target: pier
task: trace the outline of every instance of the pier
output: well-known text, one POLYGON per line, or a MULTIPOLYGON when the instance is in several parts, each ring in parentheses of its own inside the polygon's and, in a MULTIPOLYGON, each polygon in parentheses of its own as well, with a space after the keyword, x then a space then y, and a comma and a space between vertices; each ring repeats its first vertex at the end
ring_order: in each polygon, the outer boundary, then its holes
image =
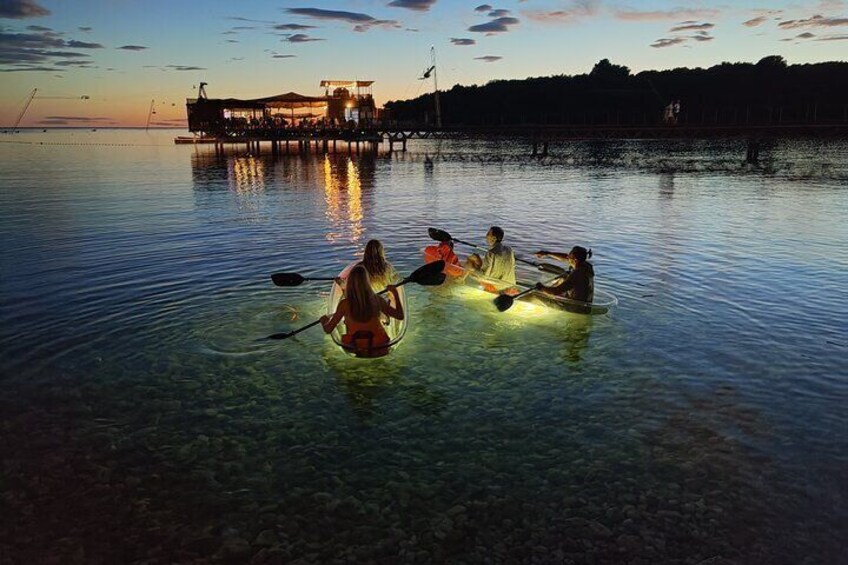
MULTIPOLYGON (((248 152, 258 155, 265 147, 272 155, 376 151, 385 143, 389 152, 406 151, 408 141, 416 139, 485 139, 512 138, 526 141, 532 156, 547 157, 549 144, 556 141, 583 140, 744 139, 751 145, 764 140, 792 138, 848 138, 848 110, 839 118, 823 123, 812 118, 785 122, 783 112, 769 112, 767 120, 752 121, 749 111, 738 121, 736 112, 731 119, 726 112, 701 113, 700 120, 685 120, 680 123, 651 122, 645 117, 642 124, 618 123, 607 118, 604 122, 586 122, 571 124, 502 124, 448 125, 418 124, 394 120, 376 108, 371 91, 372 81, 349 81, 325 80, 320 83, 325 90, 324 96, 306 96, 294 92, 258 99, 210 99, 205 95, 205 83, 201 83, 198 98, 187 100, 188 128, 196 137, 177 137, 175 144, 214 144, 215 151, 221 153, 229 146, 245 146, 248 152)), ((752 145, 746 158, 755 158, 757 153, 752 145)))

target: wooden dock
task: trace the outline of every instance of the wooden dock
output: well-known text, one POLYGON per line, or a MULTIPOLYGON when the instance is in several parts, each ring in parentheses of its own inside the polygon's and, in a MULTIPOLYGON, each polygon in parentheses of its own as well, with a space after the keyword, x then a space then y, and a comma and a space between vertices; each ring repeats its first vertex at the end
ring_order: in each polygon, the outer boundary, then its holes
POLYGON ((848 138, 848 123, 830 124, 722 125, 656 125, 634 126, 609 125, 541 125, 464 126, 436 127, 383 124, 366 128, 350 129, 255 129, 235 131, 193 138, 180 136, 174 140, 178 144, 212 144, 216 152, 224 152, 225 147, 244 146, 252 154, 259 154, 264 146, 272 155, 285 154, 319 154, 342 151, 347 153, 376 152, 384 142, 389 152, 406 151, 408 141, 416 139, 496 139, 509 138, 521 140, 532 146, 532 155, 546 155, 548 143, 558 141, 609 140, 742 139, 752 143, 768 140, 792 138, 848 138))

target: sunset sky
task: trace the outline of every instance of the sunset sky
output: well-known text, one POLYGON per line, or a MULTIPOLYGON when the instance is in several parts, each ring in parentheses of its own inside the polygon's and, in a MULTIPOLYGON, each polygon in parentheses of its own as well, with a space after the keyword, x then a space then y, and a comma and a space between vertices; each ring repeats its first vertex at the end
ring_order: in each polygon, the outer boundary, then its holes
POLYGON ((320 79, 374 80, 376 102, 414 97, 432 88, 432 81, 417 80, 429 63, 431 45, 436 47, 440 90, 459 84, 482 84, 494 79, 588 72, 603 57, 634 70, 709 66, 725 61, 756 61, 765 55, 780 54, 791 63, 848 60, 848 7, 843 0, 704 0, 507 0, 487 3, 459 0, 322 0, 318 1, 220 0, 0 0, 0 124, 12 125, 33 88, 39 90, 21 126, 144 126, 152 99, 156 103, 155 125, 184 125, 186 97, 196 96, 196 84, 205 80, 209 97, 255 98, 293 91, 308 95, 321 95, 320 79))

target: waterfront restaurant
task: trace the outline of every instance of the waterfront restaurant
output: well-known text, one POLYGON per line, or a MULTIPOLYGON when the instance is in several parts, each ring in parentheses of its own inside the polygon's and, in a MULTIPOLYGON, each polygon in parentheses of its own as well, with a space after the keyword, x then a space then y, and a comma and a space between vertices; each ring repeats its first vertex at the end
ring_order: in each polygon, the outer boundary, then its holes
POLYGON ((361 128, 370 126, 378 115, 371 90, 372 81, 355 81, 323 80, 320 84, 325 90, 324 96, 307 96, 293 92, 262 98, 245 100, 232 98, 224 99, 207 98, 204 90, 197 99, 187 99, 188 128, 190 132, 213 136, 229 137, 253 130, 301 130, 354 127, 361 128))

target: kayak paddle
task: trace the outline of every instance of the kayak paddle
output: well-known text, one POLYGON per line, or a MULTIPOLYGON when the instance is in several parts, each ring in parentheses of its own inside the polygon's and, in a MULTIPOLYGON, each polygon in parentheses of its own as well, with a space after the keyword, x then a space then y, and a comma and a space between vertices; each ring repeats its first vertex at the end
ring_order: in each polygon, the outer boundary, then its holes
POLYGON ((270 276, 275 285, 283 287, 289 287, 298 286, 307 281, 332 281, 336 279, 333 277, 304 277, 297 273, 275 273, 270 276))
MULTIPOLYGON (((450 233, 440 229, 430 227, 428 230, 429 237, 435 241, 444 242, 454 241, 474 248, 486 252, 489 250, 471 243, 458 239, 452 237, 450 233)), ((548 263, 540 263, 515 257, 516 261, 533 266, 542 271, 554 274, 565 274, 566 270, 559 266, 548 263)))
MULTIPOLYGON (((394 286, 399 287, 411 282, 424 286, 437 286, 442 284, 447 276, 441 271, 445 268, 445 263, 442 259, 434 262, 423 265, 394 286)), ((281 340, 289 338, 320 323, 320 319, 293 331, 272 334, 263 339, 281 340)), ((389 291, 385 289, 376 294, 384 294, 389 291)))
MULTIPOLYGON (((536 290, 535 286, 533 286, 515 295, 501 294, 493 300, 494 303, 499 312, 504 312, 512 307, 516 299, 536 290)), ((547 285, 552 283, 562 277, 559 277, 552 279, 543 284, 547 285)))

